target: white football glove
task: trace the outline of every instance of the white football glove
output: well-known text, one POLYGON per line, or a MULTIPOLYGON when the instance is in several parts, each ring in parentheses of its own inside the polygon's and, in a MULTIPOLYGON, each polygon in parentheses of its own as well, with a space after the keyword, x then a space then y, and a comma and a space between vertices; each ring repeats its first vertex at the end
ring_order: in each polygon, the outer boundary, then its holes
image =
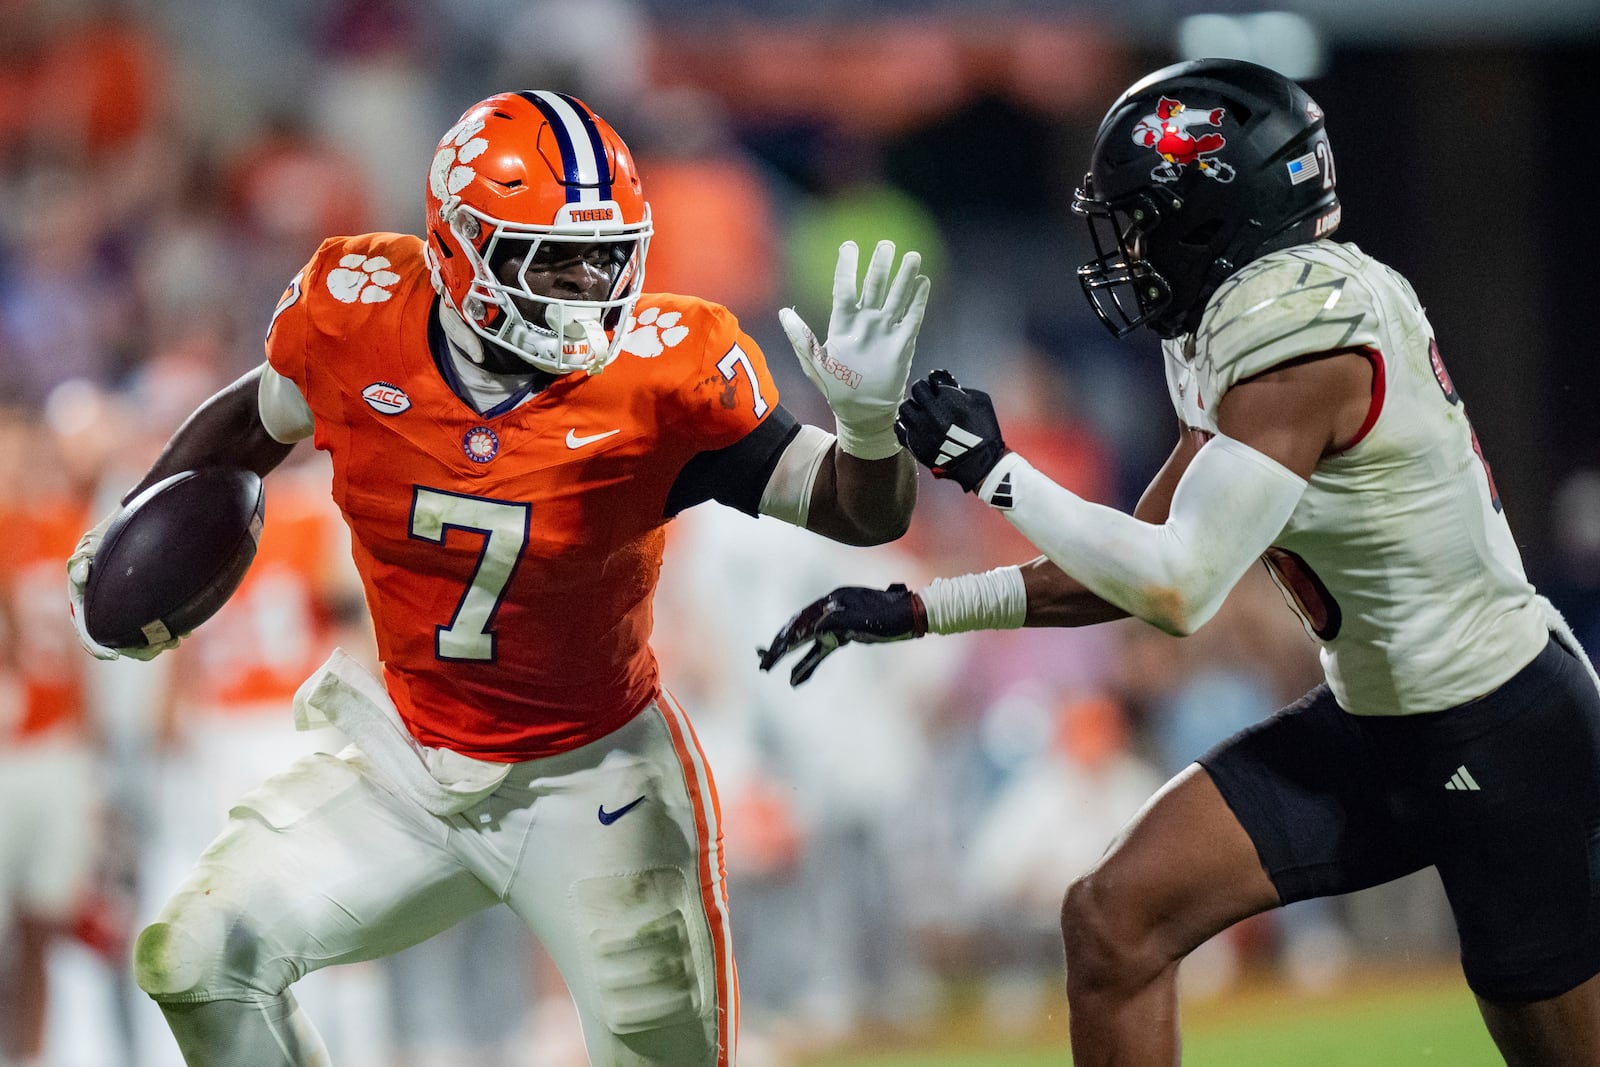
POLYGON ((83 648, 96 659, 108 661, 124 656, 143 661, 151 660, 162 652, 178 647, 180 638, 141 647, 114 649, 101 644, 93 639, 87 631, 84 608, 84 595, 94 556, 107 529, 121 509, 106 517, 81 537, 67 563, 69 609, 78 638, 83 648))
POLYGON ((891 282, 890 271, 896 250, 892 241, 877 243, 858 294, 857 284, 858 248, 852 240, 840 246, 832 290, 833 303, 826 343, 819 343, 812 331, 792 307, 779 310, 780 322, 807 376, 818 386, 835 416, 839 447, 848 454, 868 461, 890 457, 902 448, 893 427, 903 395, 930 291, 929 279, 919 273, 920 253, 907 251, 891 282))

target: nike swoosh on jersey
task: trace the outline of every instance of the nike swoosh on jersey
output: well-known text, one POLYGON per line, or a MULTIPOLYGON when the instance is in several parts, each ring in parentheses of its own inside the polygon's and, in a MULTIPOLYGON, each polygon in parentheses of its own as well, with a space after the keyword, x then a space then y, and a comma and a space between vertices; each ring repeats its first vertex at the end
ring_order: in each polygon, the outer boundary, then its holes
POLYGON ((646 800, 646 796, 642 795, 631 802, 611 812, 607 812, 602 803, 598 808, 598 820, 603 825, 611 825, 630 811, 646 800))
POLYGON ((569 429, 566 439, 566 446, 570 449, 576 449, 620 433, 620 428, 596 434, 578 436, 576 429, 569 429))

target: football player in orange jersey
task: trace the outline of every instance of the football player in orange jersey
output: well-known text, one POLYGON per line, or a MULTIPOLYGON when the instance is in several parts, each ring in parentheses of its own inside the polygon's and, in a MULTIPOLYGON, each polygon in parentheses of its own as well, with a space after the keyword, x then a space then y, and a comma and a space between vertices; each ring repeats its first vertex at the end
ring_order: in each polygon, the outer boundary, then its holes
POLYGON ((87 703, 84 666, 65 620, 45 609, 58 602, 60 553, 68 550, 87 516, 86 496, 67 471, 85 460, 79 453, 60 463, 39 463, 32 444, 48 435, 61 440, 67 434, 18 408, 0 409, 0 585, 0 814, 0 1064, 33 1064, 49 1058, 48 1001, 57 980, 48 963, 53 947, 94 919, 112 917, 96 908, 97 870, 105 844, 101 833, 104 772, 87 703))
MULTIPOLYGON (((159 1003, 190 1065, 304 1066, 328 1062, 322 1043, 287 988, 309 970, 395 952, 498 902, 515 910, 554 958, 574 996, 594 1065, 733 1063, 738 1009, 716 794, 686 715, 662 686, 648 641, 666 521, 704 500, 781 518, 841 542, 871 546, 903 534, 915 499, 915 467, 892 430, 929 291, 917 255, 880 242, 858 284, 856 246, 841 247, 826 344, 789 309, 779 314, 803 366, 836 415, 836 433, 800 423, 782 407, 761 351, 723 306, 643 289, 651 218, 629 150, 606 122, 571 96, 543 91, 500 94, 471 107, 440 141, 428 175, 426 237, 375 234, 327 239, 285 292, 267 333, 267 364, 218 393, 184 423, 138 487, 200 464, 237 464, 265 474, 307 436, 333 459, 332 492, 349 526, 382 661, 381 683, 339 651, 301 687, 294 704, 299 723, 333 722, 355 743, 338 755, 310 755, 247 796, 134 950, 136 980, 159 1003)), ((103 524, 86 535, 68 566, 76 616, 103 524)), ((152 656, 168 646, 108 650, 80 634, 91 654, 152 656)))

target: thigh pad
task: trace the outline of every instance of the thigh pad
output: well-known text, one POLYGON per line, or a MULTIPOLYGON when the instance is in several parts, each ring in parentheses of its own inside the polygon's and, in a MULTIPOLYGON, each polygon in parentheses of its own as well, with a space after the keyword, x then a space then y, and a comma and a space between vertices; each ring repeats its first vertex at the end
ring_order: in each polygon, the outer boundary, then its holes
POLYGON ((702 922, 688 920, 700 912, 691 906, 685 875, 676 868, 664 867, 637 872, 584 879, 572 885, 572 901, 588 934, 585 957, 603 1020, 612 1033, 624 1035, 676 1025, 697 1018, 714 999, 707 979, 711 973, 708 935, 702 922))

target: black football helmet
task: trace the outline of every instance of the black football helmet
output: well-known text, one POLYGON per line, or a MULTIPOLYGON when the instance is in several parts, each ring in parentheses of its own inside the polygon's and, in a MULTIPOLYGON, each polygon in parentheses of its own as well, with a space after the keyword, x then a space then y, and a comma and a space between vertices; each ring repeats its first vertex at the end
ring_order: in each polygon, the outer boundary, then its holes
POLYGON ((1073 198, 1073 210, 1087 219, 1097 257, 1077 270, 1081 285, 1100 318, 1119 338, 1144 325, 1167 339, 1195 330, 1209 297, 1230 274, 1268 252, 1329 235, 1340 223, 1334 164, 1320 108, 1297 84, 1268 68, 1235 59, 1201 59, 1164 67, 1135 83, 1112 105, 1096 134, 1089 171, 1073 198))

